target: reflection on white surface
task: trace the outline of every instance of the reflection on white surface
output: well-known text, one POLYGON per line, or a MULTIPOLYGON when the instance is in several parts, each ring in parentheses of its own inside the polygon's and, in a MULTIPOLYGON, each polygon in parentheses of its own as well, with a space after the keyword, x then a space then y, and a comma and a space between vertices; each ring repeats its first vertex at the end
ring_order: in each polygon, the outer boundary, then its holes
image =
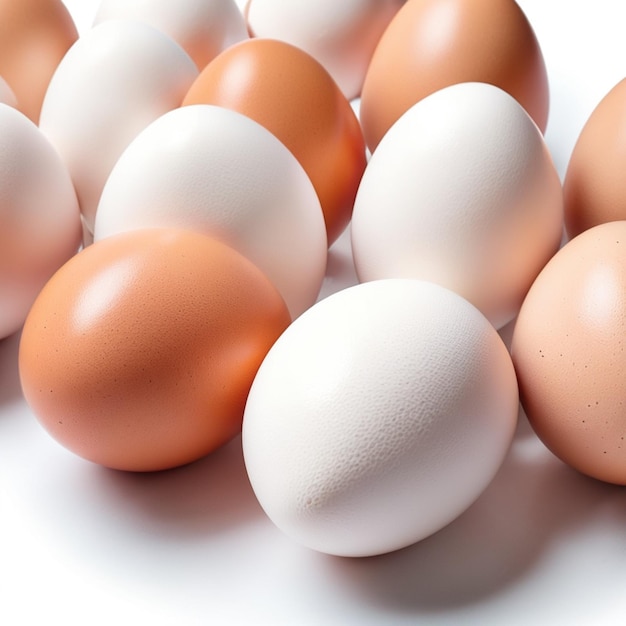
MULTIPOLYGON (((435 535, 403 551, 366 559, 344 559, 317 554, 293 543, 272 526, 257 503, 245 475, 239 439, 200 462, 169 472, 138 475, 105 470, 73 456, 48 437, 21 399, 17 369, 18 335, 0 341, 0 623, 12 626, 48 624, 89 625, 131 624, 174 625, 227 624, 231 626, 385 626, 422 624, 430 626, 622 625, 626 624, 626 490, 582 476, 561 463, 536 439, 523 415, 507 461, 490 487, 465 514, 435 535)), ((536 30, 546 58, 552 87, 552 108, 546 137, 562 175, 578 132, 596 102, 625 74, 626 40, 623 36, 622 3, 618 1, 519 0, 536 30)), ((349 254, 349 237, 346 233, 333 248, 321 298, 356 281, 349 254)), ((66 1, 84 20, 95 13, 95 3, 82 0, 66 1)))

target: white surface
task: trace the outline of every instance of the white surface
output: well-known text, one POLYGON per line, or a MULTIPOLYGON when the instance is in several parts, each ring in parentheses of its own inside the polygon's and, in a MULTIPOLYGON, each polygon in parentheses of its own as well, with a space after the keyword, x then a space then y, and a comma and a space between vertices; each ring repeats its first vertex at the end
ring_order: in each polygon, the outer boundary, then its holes
MULTIPOLYGON (((38 624, 185 624, 353 626, 417 624, 437 625, 623 625, 626 621, 626 498, 624 489, 599 483, 572 472, 545 450, 522 420, 506 463, 490 487, 464 515, 434 536, 405 550, 368 560, 327 557, 298 546, 273 527, 256 504, 244 471, 239 440, 199 463, 174 471, 151 475, 134 475, 107 471, 76 458, 49 439, 21 401, 16 372, 17 337, 0 342, 0 622, 7 625, 38 624)), ((552 91, 552 106, 547 138, 562 176, 577 134, 597 101, 626 73, 626 42, 624 38, 621 0, 519 0, 535 28, 547 61, 552 91)), ((331 254, 324 295, 353 282, 346 239, 340 239, 331 254)), ((67 0, 81 28, 95 12, 95 4, 86 0, 67 0)))

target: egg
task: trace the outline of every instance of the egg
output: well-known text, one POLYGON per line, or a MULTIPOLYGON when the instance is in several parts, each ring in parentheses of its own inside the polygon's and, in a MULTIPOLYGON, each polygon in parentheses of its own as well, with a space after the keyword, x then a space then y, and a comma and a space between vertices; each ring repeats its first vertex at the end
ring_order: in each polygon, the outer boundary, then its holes
POLYGON ((530 285, 560 244, 563 220, 561 183, 542 135, 530 117, 514 98, 499 88, 485 83, 462 83, 439 90, 414 105, 392 126, 369 161, 356 197, 351 227, 352 248, 356 271, 360 282, 384 278, 409 277, 433 281, 457 292, 478 307, 496 327, 502 327, 515 316, 530 285))
POLYGON ((571 240, 558 252, 539 275, 528 293, 515 324, 511 346, 512 356, 520 386, 521 401, 531 425, 544 444, 560 459, 580 472, 605 482, 626 485, 626 384, 624 377, 626 362, 624 323, 626 316, 626 221, 616 221, 592 227, 571 240))
POLYGON ((165 33, 185 49, 200 70, 220 52, 231 45, 248 37, 247 25, 235 0, 178 0, 174 3, 170 0, 101 0, 97 9, 94 24, 98 24, 110 19, 133 19, 149 24, 165 33))
POLYGON ((568 237, 572 238, 591 227, 605 222, 626 219, 626 184, 623 173, 626 166, 626 143, 623 136, 626 131, 626 116, 624 112, 626 105, 626 78, 614 86, 597 105, 586 122, 574 146, 567 169, 564 182, 565 222, 568 237))
POLYGON ((296 159, 278 139, 258 123, 237 112, 211 105, 195 105, 174 110, 162 116, 142 131, 121 155, 104 187, 96 218, 94 238, 100 240, 122 231, 152 227, 176 227, 196 230, 215 236, 238 250, 262 269, 277 287, 295 318, 315 302, 324 279, 327 251, 324 223, 319 201, 310 180, 296 159))
POLYGON ((79 37, 74 21, 62 0, 0 0, 0 74, 6 81, 15 95, 20 110, 34 122, 38 123, 42 102, 50 80, 56 68, 68 50, 79 37))
POLYGON ((22 333, 19 350, 19 374, 25 398, 42 426, 61 444, 84 459, 112 468, 131 471, 163 470, 193 461, 220 447, 239 432, 248 391, 262 358, 290 320, 284 301, 264 274, 243 256, 221 242, 196 232, 167 229, 154 229, 121 234, 87 247, 57 271, 40 293, 29 314, 22 333))
POLYGON ((287 328, 266 355, 253 382, 245 408, 242 435, 245 464, 255 494, 270 520, 290 538, 314 550, 342 556, 368 556, 397 550, 425 538, 456 518, 479 496, 497 473, 512 441, 518 414, 518 393, 512 362, 503 341, 483 315, 463 298, 435 284, 409 279, 387 279, 346 288, 318 302, 287 328))
POLYGON ((87 228, 92 231, 97 206, 103 185, 119 155, 138 132, 163 113, 179 106, 187 90, 198 74, 196 66, 184 50, 166 35, 150 26, 129 20, 111 20, 88 30, 72 47, 64 57, 51 80, 42 107, 39 126, 54 145, 66 163, 73 180, 87 228))
POLYGON ((253 36, 283 40, 303 49, 320 62, 332 76, 346 97, 350 100, 360 95, 365 74, 375 48, 383 32, 402 4, 402 0, 351 0, 338 3, 331 0, 312 2, 305 0, 248 0, 244 10, 249 30, 253 36))
POLYGON ((392 124, 412 105, 438 89, 460 82, 486 82, 502 88, 518 100, 526 109, 542 131, 546 129, 549 109, 549 87, 543 54, 531 25, 518 3, 510 0, 408 0, 388 25, 375 50, 367 70, 361 96, 360 117, 367 144, 372 152, 392 124))
POLYGON ((68 171, 53 147, 32 121, 19 111, 5 104, 0 104, 0 225, 0 338, 10 335, 22 326, 32 302, 51 275, 66 261, 77 252, 81 238, 81 224, 77 200, 68 171))
POLYGON ((280 139, 299 161, 309 176, 318 195, 324 215, 329 246, 344 231, 350 220, 355 194, 366 163, 365 143, 358 120, 350 104, 323 66, 307 53, 287 43, 275 40, 258 38, 241 42, 224 51, 208 64, 190 88, 182 105, 203 103, 216 105, 235 110, 257 121, 280 139))

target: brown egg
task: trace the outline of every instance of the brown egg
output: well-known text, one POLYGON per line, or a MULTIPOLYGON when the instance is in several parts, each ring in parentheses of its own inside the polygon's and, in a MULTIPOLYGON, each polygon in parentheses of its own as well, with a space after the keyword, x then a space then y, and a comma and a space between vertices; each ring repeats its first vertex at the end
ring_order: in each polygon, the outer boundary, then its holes
POLYGON ((274 287, 260 270, 237 252, 212 238, 190 231, 166 230, 143 230, 112 236, 84 249, 57 272, 40 293, 25 323, 20 345, 19 366, 24 397, 46 430, 65 447, 85 458, 108 467, 138 471, 160 470, 191 462, 216 449, 240 432, 244 407, 251 383, 265 354, 290 321, 286 306, 274 287))
POLYGON ((182 104, 214 104, 237 111, 255 120, 275 135, 294 154, 309 176, 318 195, 324 215, 329 245, 338 237, 350 221, 355 196, 366 162, 365 145, 359 123, 348 101, 323 66, 307 53, 292 45, 276 40, 257 38, 238 43, 223 52, 206 66, 189 90, 182 104))
POLYGON ((511 351, 519 383, 522 404, 537 435, 555 455, 581 472, 607 482, 626 485, 626 332, 626 221, 597 225, 568 242, 547 264, 531 288, 523 304, 514 328, 511 351))
POLYGON ((564 183, 565 221, 567 233, 570 238, 593 226, 609 221, 626 219, 626 178, 624 174, 626 167, 626 78, 611 89, 594 109, 582 130, 574 147, 567 170, 564 183))
POLYGON ((62 58, 78 37, 77 29, 70 14, 61 0, 0 0, 0 74, 7 82, 16 96, 18 108, 37 124, 44 95, 51 77, 62 58))
POLYGON ((522 10, 514 0, 409 0, 397 13, 382 36, 369 65, 362 91, 360 117, 367 145, 373 151, 386 131, 411 106, 429 94, 449 85, 462 82, 484 82, 498 86, 518 100, 543 132, 547 123, 549 104, 548 80, 542 53, 532 28, 522 10))

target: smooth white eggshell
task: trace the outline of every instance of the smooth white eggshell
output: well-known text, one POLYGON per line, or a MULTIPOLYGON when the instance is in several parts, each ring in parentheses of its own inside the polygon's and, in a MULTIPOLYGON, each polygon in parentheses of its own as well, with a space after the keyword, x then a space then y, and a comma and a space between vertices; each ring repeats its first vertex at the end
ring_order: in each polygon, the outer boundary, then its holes
POLYGON ((368 556, 399 549, 427 537, 457 517, 481 494, 500 468, 512 440, 518 413, 518 390, 510 356, 499 335, 480 312, 460 296, 435 284, 409 279, 389 279, 353 286, 321 300, 291 324, 269 351, 254 380, 243 417, 243 454, 253 490, 270 519, 289 536, 314 550, 345 556, 368 556))
POLYGON ((560 180, 540 131, 522 107, 509 95, 497 87, 480 83, 464 83, 442 89, 416 104, 397 121, 383 138, 369 161, 356 197, 351 228, 352 246, 356 270, 360 281, 394 277, 409 277, 430 280, 454 290, 477 306, 495 326, 501 327, 515 316, 533 280, 559 246, 563 227, 562 189, 560 180))
POLYGON ((102 187, 113 165, 123 150, 139 131, 162 114, 180 105, 189 87, 198 75, 196 66, 184 50, 166 35, 151 26, 128 20, 111 20, 88 30, 70 49, 60 63, 51 80, 43 102, 39 125, 57 149, 69 168, 87 226, 91 231, 102 187))
POLYGON ((77 252, 81 239, 81 222, 77 200, 68 171, 57 153, 34 123, 20 112, 6 104, 0 104, 0 225, 0 338, 7 336, 21 327, 34 300, 45 283, 60 266, 77 252))
POLYGON ((95 17, 94 25, 112 19, 134 19, 149 24, 165 33, 185 49, 200 70, 225 48, 244 39, 248 38, 247 27, 241 12, 235 0, 101 0, 95 17))
POLYGON ((169 112, 144 129, 126 149, 116 164, 104 188, 97 213, 94 235, 96 240, 127 230, 152 227, 178 227, 194 229, 216 236, 254 262, 274 282, 294 318, 314 303, 320 290, 326 268, 327 246, 323 213, 311 181, 293 154, 271 133, 258 123, 239 113, 214 105, 191 105, 169 112))
POLYGON ((248 25, 254 36, 278 39, 303 49, 320 62, 335 80, 346 97, 351 100, 359 95, 368 65, 376 46, 386 27, 402 5, 402 0, 320 0, 314 2, 306 0, 248 0, 245 11, 248 25))

